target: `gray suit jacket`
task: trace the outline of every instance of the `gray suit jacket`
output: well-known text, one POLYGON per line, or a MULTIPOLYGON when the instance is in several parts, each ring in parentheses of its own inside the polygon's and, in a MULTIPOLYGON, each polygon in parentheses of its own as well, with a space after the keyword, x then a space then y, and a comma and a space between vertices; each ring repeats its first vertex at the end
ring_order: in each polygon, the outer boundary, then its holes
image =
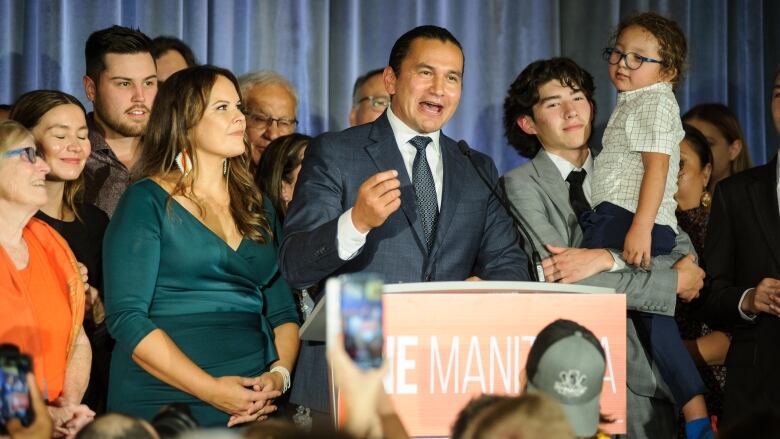
MULTIPOLYGON (((544 244, 566 247, 579 247, 582 240, 582 232, 569 202, 568 188, 559 171, 546 154, 539 153, 529 162, 511 171, 504 176, 505 189, 508 198, 522 216, 521 220, 530 233, 533 242, 543 259, 549 256, 544 244)), ((628 309, 674 316, 676 301, 677 273, 670 267, 685 254, 695 252, 688 236, 681 231, 677 239, 677 245, 672 254, 654 258, 650 271, 629 268, 613 273, 601 273, 583 280, 581 284, 613 288, 626 294, 628 309)), ((627 322, 627 385, 632 392, 640 396, 663 399, 672 401, 672 397, 655 366, 651 362, 639 339, 630 318, 627 322)), ((530 246, 526 245, 526 251, 530 254, 530 246)), ((632 416, 629 412, 629 424, 632 416)))

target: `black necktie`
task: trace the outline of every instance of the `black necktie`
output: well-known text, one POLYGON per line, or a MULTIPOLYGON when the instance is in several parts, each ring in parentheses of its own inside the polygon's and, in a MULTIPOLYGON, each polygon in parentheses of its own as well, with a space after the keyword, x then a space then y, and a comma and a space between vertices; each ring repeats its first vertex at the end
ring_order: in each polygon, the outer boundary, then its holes
POLYGON ((583 185, 584 180, 587 174, 583 168, 581 171, 572 170, 565 180, 569 183, 569 198, 572 209, 573 209, 578 220, 583 213, 591 209, 591 207, 584 194, 583 185))
POLYGON ((425 149, 432 139, 426 136, 416 136, 409 141, 417 150, 413 163, 412 176, 415 190, 418 215, 420 216, 427 246, 427 250, 430 251, 434 239, 439 212, 435 186, 433 176, 426 157, 425 149))

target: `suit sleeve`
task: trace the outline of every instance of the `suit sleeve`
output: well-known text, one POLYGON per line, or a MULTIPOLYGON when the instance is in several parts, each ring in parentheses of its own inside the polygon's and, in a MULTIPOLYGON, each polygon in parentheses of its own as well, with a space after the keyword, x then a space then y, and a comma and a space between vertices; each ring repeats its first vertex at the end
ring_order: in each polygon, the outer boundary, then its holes
POLYGON ((740 300, 744 291, 754 286, 750 285, 736 285, 734 269, 736 262, 734 258, 736 252, 734 239, 735 235, 735 225, 729 207, 731 198, 728 185, 721 183, 716 188, 712 205, 705 243, 705 256, 707 276, 704 295, 701 300, 700 314, 709 325, 716 327, 726 327, 740 323, 745 323, 740 316, 738 309, 740 300))
MULTIPOLYGON (((474 271, 475 275, 485 280, 505 280, 526 281, 531 279, 528 270, 529 264, 529 259, 526 253, 522 249, 518 240, 518 233, 511 219, 500 202, 494 195, 490 194, 487 208, 486 219, 479 251, 474 271)), ((486 175, 492 187, 497 188, 499 195, 503 196, 502 190, 499 184, 497 169, 491 160, 486 157, 481 172, 486 175)))
MULTIPOLYGON (((659 262, 654 260, 655 270, 646 271, 630 267, 616 272, 597 274, 581 281, 580 284, 610 288, 627 295, 627 309, 666 315, 674 315, 676 300, 676 290, 677 278, 676 271, 670 269, 671 257, 659 262)), ((539 185, 524 176, 511 173, 504 176, 508 199, 521 213, 521 221, 528 230, 537 249, 543 258, 550 257, 543 244, 550 244, 562 247, 570 247, 579 243, 571 243, 551 223, 548 210, 543 201, 547 196, 539 185)), ((677 243, 675 251, 685 252, 686 246, 693 248, 686 234, 677 243)), ((525 248, 530 252, 530 246, 526 244, 525 248)))
POLYGON ((345 211, 342 176, 335 152, 336 145, 329 144, 325 135, 312 140, 307 148, 293 198, 284 224, 279 257, 281 272, 292 287, 302 289, 315 284, 330 275, 345 263, 338 255, 337 238, 338 218, 345 211))

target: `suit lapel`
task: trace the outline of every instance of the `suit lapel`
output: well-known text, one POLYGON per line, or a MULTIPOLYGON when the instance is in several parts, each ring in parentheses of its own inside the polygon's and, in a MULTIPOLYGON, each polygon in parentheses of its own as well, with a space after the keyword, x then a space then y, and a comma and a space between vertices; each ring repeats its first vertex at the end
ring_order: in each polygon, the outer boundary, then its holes
POLYGON ((750 193, 751 203, 762 232, 766 238, 768 245, 777 265, 780 266, 780 215, 778 211, 778 204, 776 188, 777 180, 776 172, 777 166, 777 157, 772 161, 764 166, 761 173, 756 176, 749 189, 750 193))
POLYGON ((568 189, 558 169, 548 156, 540 151, 532 160, 532 164, 537 174, 531 177, 543 188, 563 217, 567 218, 569 214, 574 215, 569 199, 569 194, 568 189))
POLYGON ((385 112, 372 126, 368 137, 375 142, 365 147, 366 152, 376 164, 378 172, 393 169, 397 170, 401 186, 401 208, 416 236, 419 245, 425 249, 424 233, 416 209, 415 191, 405 165, 385 112))
POLYGON ((453 219, 455 215, 462 191, 458 186, 463 183, 462 178, 465 174, 465 167, 469 166, 467 162, 468 159, 459 152, 456 143, 442 133, 440 136, 440 145, 443 169, 443 178, 442 199, 440 213, 437 226, 435 240, 430 255, 431 261, 435 257, 440 247, 441 248, 453 219))

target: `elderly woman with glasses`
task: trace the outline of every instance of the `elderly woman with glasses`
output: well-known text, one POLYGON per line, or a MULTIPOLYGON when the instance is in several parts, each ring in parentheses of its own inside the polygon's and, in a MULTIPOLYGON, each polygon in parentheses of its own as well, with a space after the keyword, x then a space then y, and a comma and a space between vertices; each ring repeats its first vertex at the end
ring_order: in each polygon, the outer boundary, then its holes
POLYGON ((44 222, 33 216, 47 201, 46 176, 51 170, 44 160, 38 157, 34 139, 30 132, 17 122, 7 120, 0 122, 0 342, 13 344, 33 358, 33 370, 48 405, 49 415, 54 419, 55 435, 70 436, 95 415, 85 406, 79 404, 86 388, 90 369, 91 349, 82 326, 85 304, 84 283, 74 255, 63 238, 44 222))

